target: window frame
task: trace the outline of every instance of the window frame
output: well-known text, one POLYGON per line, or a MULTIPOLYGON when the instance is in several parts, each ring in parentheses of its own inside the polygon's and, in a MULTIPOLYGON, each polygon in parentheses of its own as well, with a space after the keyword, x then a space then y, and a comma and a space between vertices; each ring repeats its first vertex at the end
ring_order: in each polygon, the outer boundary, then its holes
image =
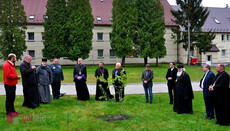
POLYGON ((227 55, 225 54, 227 54, 225 49, 221 50, 221 57, 226 57, 227 55), (224 56, 223 54, 224 51, 224 56))
POLYGON ((98 32, 97 35, 97 41, 104 41, 103 33, 102 32, 98 32), (102 39, 99 39, 99 34, 102 34, 101 38, 102 36, 102 39))
POLYGON ((29 32, 27 33, 28 35, 28 41, 33 42, 35 41, 35 33, 33 32, 29 32), (33 34, 33 39, 30 39, 30 34, 33 34))
POLYGON ((104 49, 98 49, 97 52, 97 57, 100 58, 104 58, 104 49), (99 51, 102 51, 102 56, 99 56, 99 51))
POLYGON ((35 54, 35 50, 28 50, 28 54, 30 55, 32 59, 35 59, 36 55, 35 54), (32 51, 34 52, 34 56, 29 53, 32 51))

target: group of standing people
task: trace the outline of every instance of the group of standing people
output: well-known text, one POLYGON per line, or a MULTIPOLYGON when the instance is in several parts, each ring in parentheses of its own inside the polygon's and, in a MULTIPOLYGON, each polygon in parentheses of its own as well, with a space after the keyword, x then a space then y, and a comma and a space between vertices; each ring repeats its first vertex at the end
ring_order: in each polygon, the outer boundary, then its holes
MULTIPOLYGON (((22 106, 34 109, 35 108, 37 107, 41 104, 46 104, 51 102, 50 85, 52 85, 53 99, 59 99, 59 97, 65 95, 61 93, 60 92, 60 86, 61 80, 64 80, 64 78, 61 67, 58 63, 58 60, 56 59, 53 60, 53 65, 52 63, 49 67, 47 64, 47 59, 42 58, 42 62, 40 66, 36 69, 36 67, 32 65, 31 64, 32 58, 30 55, 26 55, 23 62, 20 65, 20 70, 22 77, 22 81, 24 100, 22 106)), ((6 92, 6 114, 15 113, 14 104, 16 91, 16 87, 17 81, 21 78, 17 73, 15 68, 16 56, 16 55, 12 53, 8 55, 8 59, 4 65, 3 68, 4 81, 4 85, 6 92)))
MULTIPOLYGON (((215 76, 213 72, 210 69, 210 65, 206 64, 203 67, 203 69, 204 75, 200 81, 200 86, 203 90, 203 94, 206 111, 206 114, 205 119, 209 120, 214 119, 214 113, 216 116, 216 120, 217 120, 216 124, 219 124, 223 126, 228 125, 230 125, 230 95, 229 80, 229 76, 227 72, 225 71, 225 67, 223 64, 219 64, 216 66, 216 70, 218 74, 215 76)), ((185 72, 185 69, 183 65, 178 65, 178 69, 175 68, 175 63, 171 62, 173 63, 170 63, 170 67, 166 75, 166 79, 168 80, 168 89, 170 101, 169 104, 173 104, 173 111, 179 113, 177 114, 188 113, 192 114, 193 112, 192 103, 192 99, 194 99, 194 96, 190 79, 189 75, 185 72), (173 91, 174 93, 174 98, 173 95, 173 91)))
MULTIPOLYGON (((91 98, 90 97, 87 85, 86 83, 87 79, 87 70, 85 65, 83 64, 82 63, 82 59, 80 58, 78 59, 78 63, 75 67, 73 72, 73 76, 75 84, 77 96, 77 101, 80 100, 88 100, 91 98)), ((98 67, 95 71, 95 77, 97 78, 96 85, 96 91, 95 100, 99 101, 103 101, 114 98, 114 97, 110 92, 108 82, 109 74, 107 69, 105 68, 104 67, 104 63, 102 62, 99 63, 99 69, 98 67)), ((126 74, 125 70, 122 69, 120 63, 116 63, 115 69, 114 69, 112 73, 113 83, 115 91, 115 97, 116 101, 114 102, 119 102, 121 97, 123 101, 124 95, 124 83, 118 79, 124 74, 126 74)))
MULTIPOLYGON (((58 62, 58 59, 53 59, 53 63, 49 67, 47 64, 47 59, 42 59, 41 65, 37 68, 31 64, 32 57, 27 54, 20 66, 20 70, 22 77, 22 81, 24 98, 23 106, 34 109, 41 104, 46 104, 51 102, 50 84, 52 88, 53 99, 56 100, 65 94, 60 93, 61 82, 64 78, 61 66, 58 62)), ((214 113, 216 116, 217 122, 215 123, 222 125, 230 125, 230 99, 229 76, 225 70, 225 66, 222 64, 218 64, 215 69, 218 73, 215 77, 214 73, 210 69, 210 65, 207 64, 203 66, 204 75, 200 81, 200 86, 203 90, 203 94, 206 111, 206 120, 214 119, 214 113)), ((192 101, 194 97, 191 81, 189 75, 186 73, 183 65, 179 65, 175 69, 175 63, 171 62, 168 70, 166 76, 168 88, 169 98, 170 99, 169 104, 173 105, 173 111, 179 114, 190 113, 188 114, 193 114, 192 101)), ((16 112, 14 106, 17 82, 21 77, 17 73, 15 67, 16 55, 12 53, 8 55, 8 59, 3 67, 4 79, 4 85, 6 93, 6 113, 7 115, 12 112, 16 112)), ((87 80, 87 73, 86 66, 82 63, 82 59, 78 58, 78 63, 75 67, 73 73, 77 96, 77 100, 89 100, 90 96, 86 82, 87 80)), ((97 79, 95 100, 100 101, 108 100, 113 98, 110 92, 108 82, 109 75, 108 70, 104 67, 104 63, 100 61, 99 66, 95 72, 95 76, 97 79)), ((115 93, 115 102, 119 102, 121 97, 122 101, 124 97, 124 84, 121 79, 123 75, 126 75, 125 70, 121 68, 121 64, 117 62, 115 68, 112 72, 112 76, 115 93)), ((154 76, 149 64, 147 64, 145 69, 142 73, 142 78, 144 90, 145 91, 146 103, 152 104, 153 97, 152 90, 153 83, 152 82, 154 76)))

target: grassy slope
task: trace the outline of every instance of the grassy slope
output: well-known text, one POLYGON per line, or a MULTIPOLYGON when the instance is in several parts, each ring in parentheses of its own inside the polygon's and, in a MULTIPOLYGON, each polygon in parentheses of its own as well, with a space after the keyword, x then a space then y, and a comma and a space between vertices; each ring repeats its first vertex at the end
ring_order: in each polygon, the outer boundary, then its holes
POLYGON ((5 110, 4 108, 5 96, 0 96, 0 128, 10 130, 51 130, 119 130, 163 130, 221 130, 230 130, 230 127, 222 127, 215 124, 215 120, 204 120, 205 113, 205 109, 202 92, 195 92, 195 99, 193 100, 193 104, 194 114, 185 114, 179 115, 173 112, 172 109, 173 106, 168 104, 168 94, 153 94, 153 105, 146 104, 144 95, 126 95, 123 104, 123 114, 132 117, 132 119, 125 121, 107 122, 97 118, 94 118, 97 116, 111 114, 121 114, 121 103, 115 103, 111 101, 107 102, 96 102, 93 95, 90 101, 75 101, 75 97, 66 96, 57 101, 52 101, 52 103, 46 105, 42 105, 34 110, 21 107, 23 100, 23 96, 17 96, 15 103, 15 107, 18 112, 20 112, 19 120, 19 124, 9 124, 6 120, 5 110), (24 113, 26 116, 32 112, 38 116, 40 112, 47 117, 46 118, 45 121, 38 121, 28 122, 24 125, 22 118, 24 113), (68 111, 70 113, 69 118, 69 126, 67 123, 67 115, 68 111))

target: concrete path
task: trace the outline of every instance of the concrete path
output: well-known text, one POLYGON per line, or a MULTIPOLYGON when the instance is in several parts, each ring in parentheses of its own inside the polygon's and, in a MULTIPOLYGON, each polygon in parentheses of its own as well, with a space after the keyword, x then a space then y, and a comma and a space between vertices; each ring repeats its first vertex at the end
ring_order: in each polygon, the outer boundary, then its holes
MULTIPOLYGON (((144 94, 144 90, 142 84, 143 83, 129 83, 125 89, 125 94, 144 94)), ((63 83, 61 89, 61 93, 66 93, 68 95, 76 95, 76 92, 74 83, 63 83)), ((164 82, 160 82, 162 83, 153 83, 153 93, 163 93, 168 92, 167 84, 164 82)), ((96 84, 87 84, 88 86, 89 91, 90 95, 95 95, 96 91, 96 84)), ((22 85, 20 82, 16 87, 16 95, 23 95, 22 89, 22 85)), ((193 91, 202 91, 201 87, 200 89, 199 86, 199 82, 192 82, 193 91)), ((3 83, 0 83, 0 95, 5 95, 5 91, 3 83)), ((110 87, 110 90, 113 95, 114 93, 114 91, 113 87, 110 87)))

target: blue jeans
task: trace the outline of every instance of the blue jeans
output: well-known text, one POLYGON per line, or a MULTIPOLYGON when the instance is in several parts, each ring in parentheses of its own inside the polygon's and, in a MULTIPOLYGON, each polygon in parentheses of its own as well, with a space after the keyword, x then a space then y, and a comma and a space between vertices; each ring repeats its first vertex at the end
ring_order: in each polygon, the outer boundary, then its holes
POLYGON ((145 85, 147 86, 144 86, 145 95, 146 99, 146 102, 149 102, 148 95, 148 91, 149 89, 150 99, 150 103, 152 103, 153 96, 152 91, 152 86, 151 86, 145 85))

